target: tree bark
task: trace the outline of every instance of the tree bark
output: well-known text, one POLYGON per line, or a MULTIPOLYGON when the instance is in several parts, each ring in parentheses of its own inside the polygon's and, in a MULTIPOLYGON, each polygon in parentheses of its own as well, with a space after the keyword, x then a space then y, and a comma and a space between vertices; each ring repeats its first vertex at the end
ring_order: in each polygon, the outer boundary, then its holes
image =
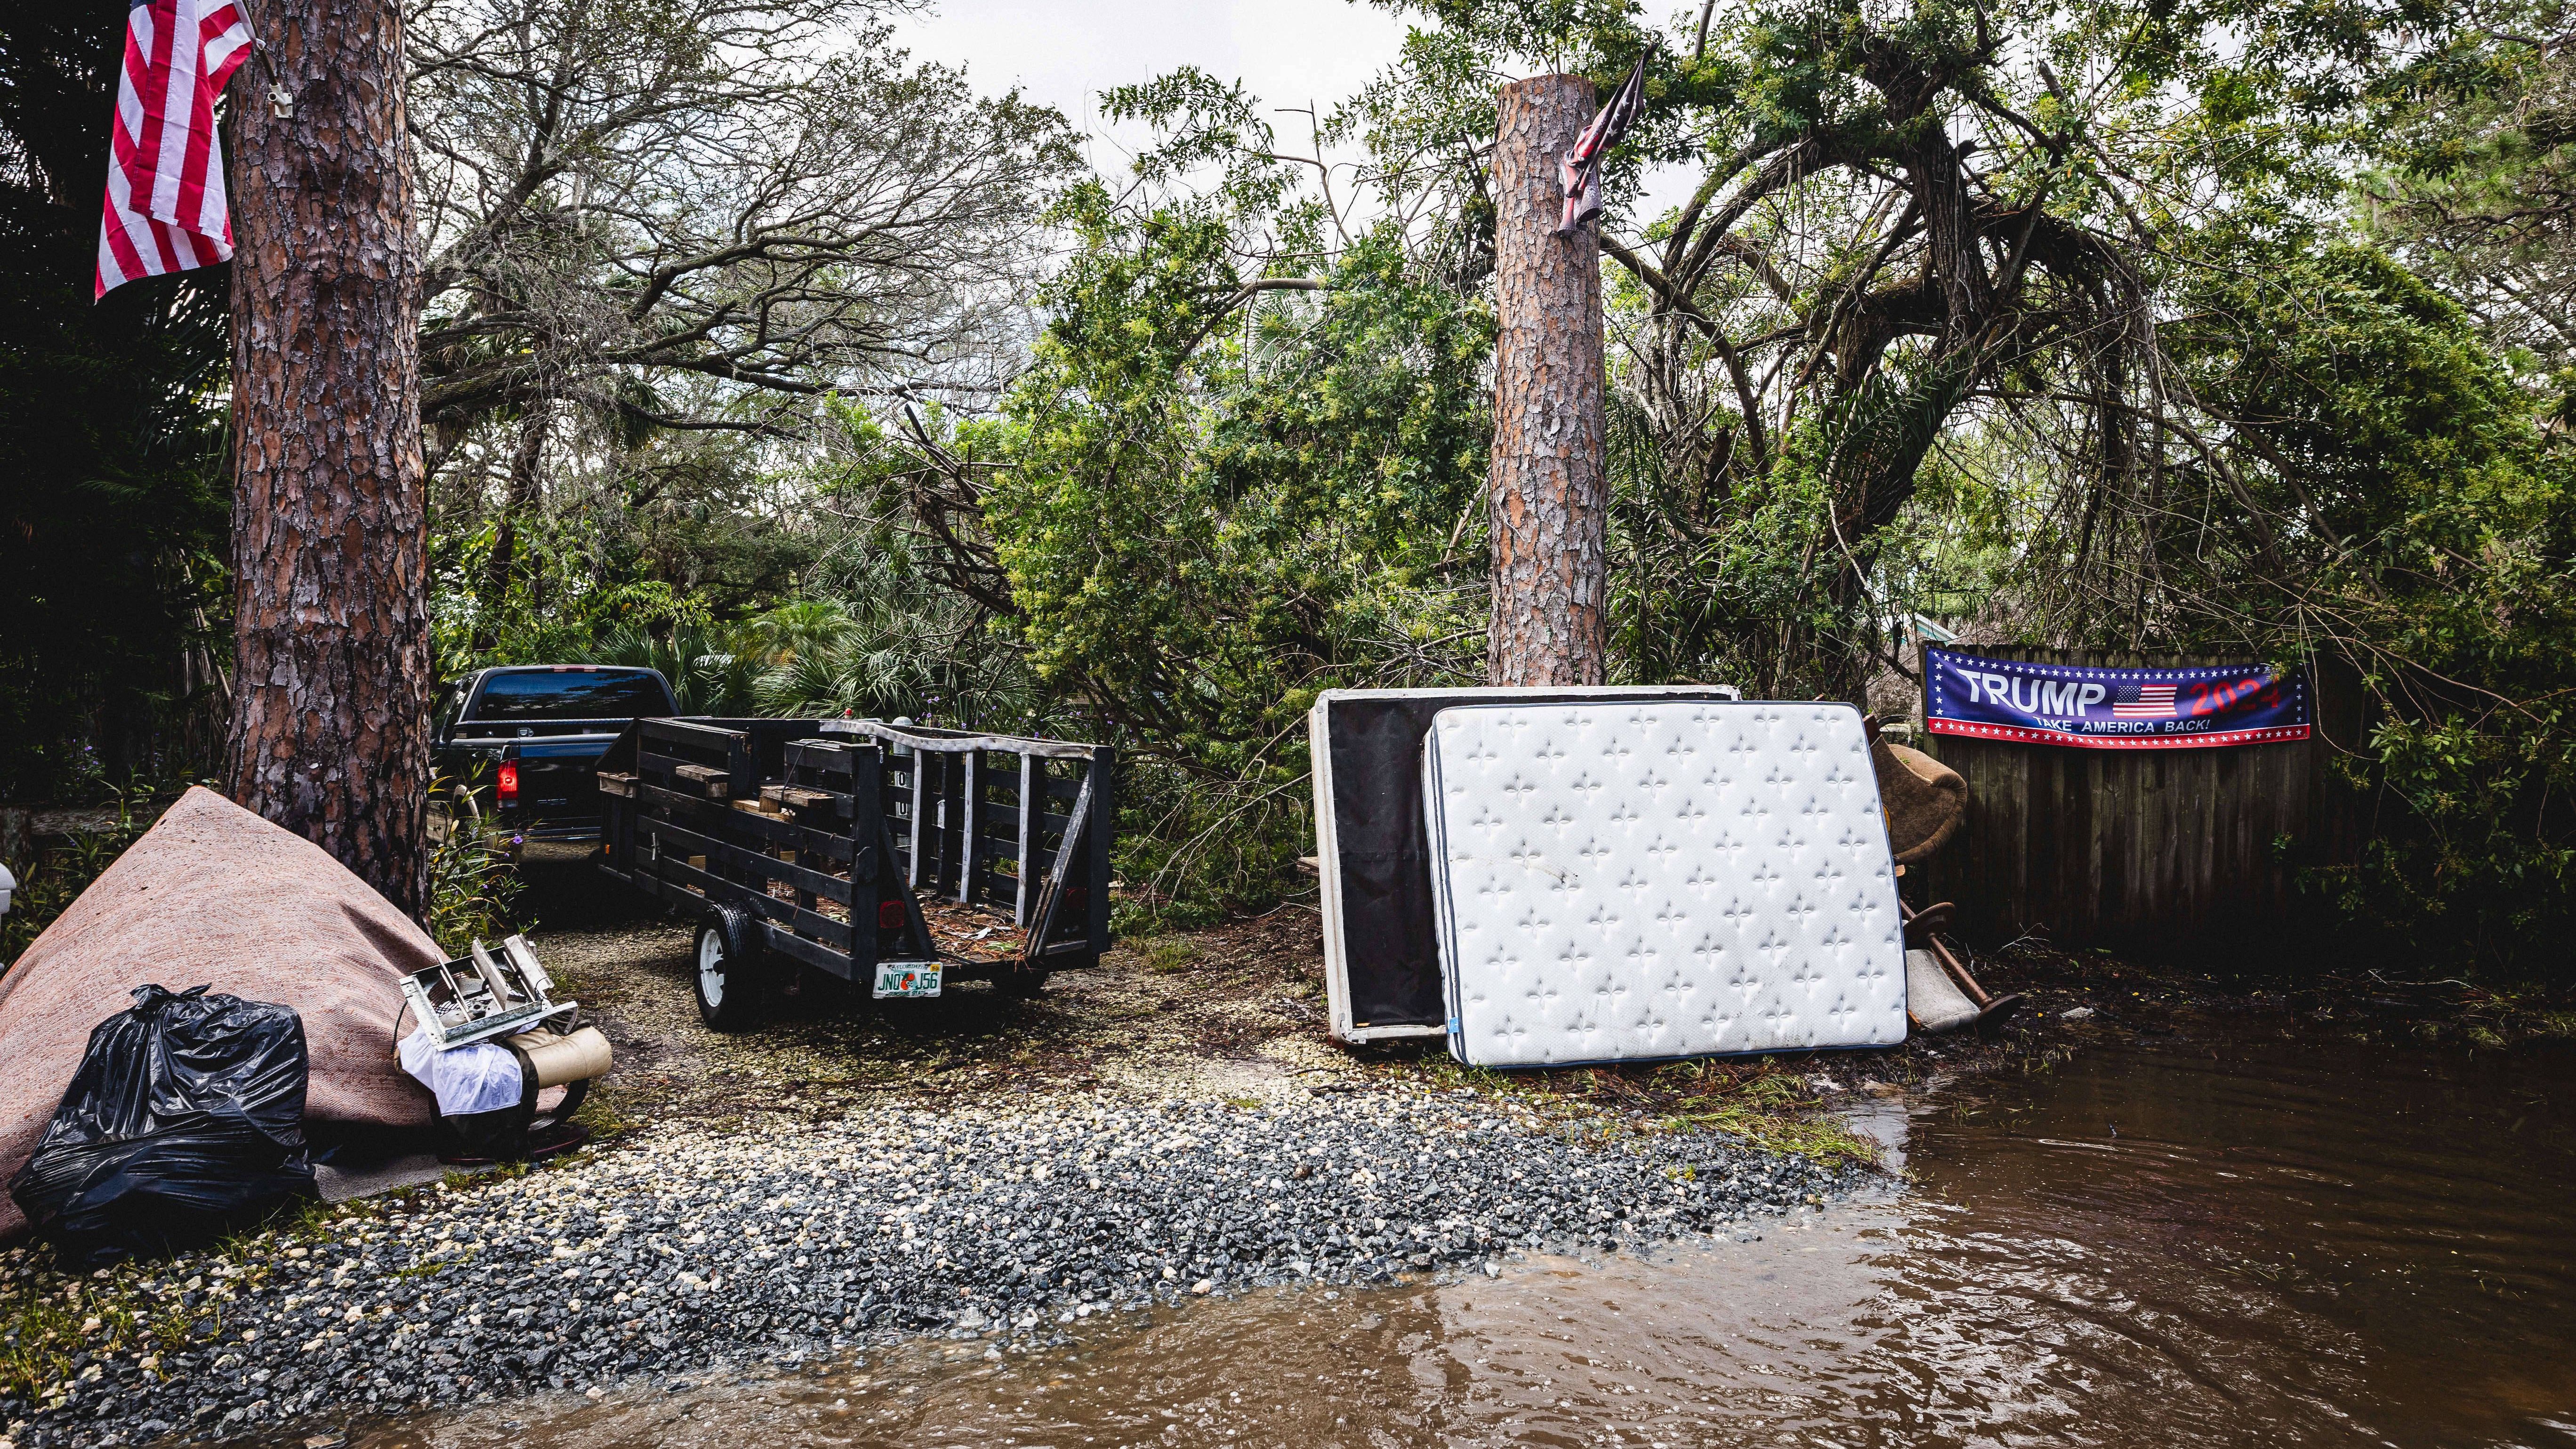
POLYGON ((1608 490, 1606 476, 1601 277, 1595 223, 1566 238, 1554 235, 1564 198, 1557 163, 1592 117, 1595 95, 1588 79, 1559 75, 1517 82, 1501 89, 1495 173, 1497 297, 1501 332, 1496 352, 1496 422, 1488 488, 1493 554, 1487 677, 1498 686, 1598 685, 1605 678, 1608 490))
MULTIPOLYGON (((232 112, 236 257, 232 268, 233 405, 238 451, 234 515, 238 659, 226 774, 239 803, 317 842, 408 913, 423 913, 427 888, 425 804, 430 763, 427 710, 431 668, 418 400, 419 271, 405 134, 402 13, 393 0, 265 0, 256 14, 293 113, 277 117, 257 87, 237 87, 232 112)), ((243 80, 269 81, 265 66, 252 65, 243 80)))

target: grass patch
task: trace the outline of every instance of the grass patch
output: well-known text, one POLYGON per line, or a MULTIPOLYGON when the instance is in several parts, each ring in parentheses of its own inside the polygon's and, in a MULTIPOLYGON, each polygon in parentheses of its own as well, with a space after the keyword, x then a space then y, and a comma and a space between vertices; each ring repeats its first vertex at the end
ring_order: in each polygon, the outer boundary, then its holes
POLYGON ((283 1206, 261 1223, 171 1258, 128 1262, 82 1275, 62 1268, 48 1247, 31 1243, 0 1253, 0 1396, 47 1404, 59 1401, 65 1389, 94 1393, 78 1365, 84 1355, 94 1362, 116 1357, 156 1370, 159 1356, 222 1338, 232 1303, 258 1288, 301 1248, 372 1227, 386 1209, 409 1205, 413 1194, 363 1203, 331 1204, 312 1199, 283 1206))
POLYGON ((571 1119, 574 1124, 588 1131, 593 1144, 605 1144, 625 1137, 645 1125, 643 1119, 631 1116, 621 1111, 612 1092, 604 1090, 605 1082, 595 1084, 571 1119))
POLYGON ((1697 1098, 1681 1104, 1687 1109, 1661 1119, 1658 1125, 1673 1131, 1718 1131, 1733 1135, 1767 1151, 1803 1157, 1827 1165, 1846 1162, 1864 1166, 1879 1165, 1879 1145, 1853 1131, 1840 1117, 1812 1110, 1772 1107, 1740 1100, 1697 1098))
POLYGON ((52 1267, 49 1252, 20 1249, 0 1290, 0 1396, 51 1404, 84 1381, 75 1365, 84 1354, 98 1359, 114 1353, 144 1359, 221 1336, 227 1306, 253 1278, 219 1256, 191 1260, 185 1269, 174 1263, 124 1264, 83 1276, 52 1267))
POLYGON ((1138 944, 1135 949, 1146 969, 1157 974, 1169 975, 1180 974, 1192 969, 1201 957, 1201 949, 1198 943, 1188 936, 1172 934, 1152 938, 1138 944))
MULTIPOLYGON (((1701 1060, 1668 1064, 1503 1071, 1467 1066, 1428 1051, 1420 1059, 1390 1063, 1379 1070, 1441 1090, 1467 1090, 1561 1123, 1616 1121, 1645 1131, 1712 1131, 1725 1133, 1764 1150, 1800 1156, 1822 1163, 1879 1164, 1877 1144, 1853 1131, 1817 1093, 1794 1059, 1766 1057, 1701 1060)), ((1894 1076, 1897 1062, 1883 1061, 1878 1069, 1894 1076)))

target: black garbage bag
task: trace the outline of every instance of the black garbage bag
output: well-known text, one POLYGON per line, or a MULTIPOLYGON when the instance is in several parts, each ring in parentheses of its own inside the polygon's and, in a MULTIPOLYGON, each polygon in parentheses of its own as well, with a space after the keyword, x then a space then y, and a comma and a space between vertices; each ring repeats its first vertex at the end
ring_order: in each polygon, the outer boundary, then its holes
POLYGON ((79 1070, 28 1163, 9 1183, 10 1193, 36 1231, 49 1237, 67 1264, 84 1271, 134 1256, 157 1256, 203 1242, 256 1220, 287 1199, 318 1197, 302 1127, 309 1062, 302 1021, 292 1008, 196 989, 174 994, 154 984, 133 991, 135 1006, 94 1028, 79 1070))

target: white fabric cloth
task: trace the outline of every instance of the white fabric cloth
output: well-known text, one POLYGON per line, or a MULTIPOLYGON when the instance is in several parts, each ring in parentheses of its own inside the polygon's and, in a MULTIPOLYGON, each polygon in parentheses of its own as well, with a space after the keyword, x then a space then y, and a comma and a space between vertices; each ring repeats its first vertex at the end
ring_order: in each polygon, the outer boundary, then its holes
POLYGON ((1976 1022, 1981 1010, 1969 999, 1927 949, 1910 949, 1906 954, 1910 1012, 1929 1034, 1945 1034, 1976 1022))
POLYGON ((434 1045, 425 1026, 400 1042, 400 1057, 402 1068, 434 1093, 441 1116, 453 1117, 508 1108, 519 1104, 524 1083, 518 1058, 504 1046, 490 1040, 443 1051, 434 1045))

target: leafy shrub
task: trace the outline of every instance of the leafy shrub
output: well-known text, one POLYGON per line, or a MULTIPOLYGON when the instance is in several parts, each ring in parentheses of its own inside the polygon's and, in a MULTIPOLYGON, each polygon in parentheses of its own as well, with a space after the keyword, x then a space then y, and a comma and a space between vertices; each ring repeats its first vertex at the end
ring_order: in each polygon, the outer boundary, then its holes
POLYGON ((18 882, 7 916, 0 916, 0 971, 5 971, 46 928, 157 820, 169 797, 146 787, 131 786, 114 791, 116 819, 104 829, 77 833, 40 852, 24 864, 10 863, 18 882))
MULTIPOLYGON (((522 927, 514 909, 524 884, 512 859, 512 837, 478 816, 450 818, 432 845, 429 874, 429 903, 424 924, 429 934, 451 958, 463 955, 472 939, 494 941, 522 927)), ((433 781, 432 798, 447 799, 446 781, 433 781)))

